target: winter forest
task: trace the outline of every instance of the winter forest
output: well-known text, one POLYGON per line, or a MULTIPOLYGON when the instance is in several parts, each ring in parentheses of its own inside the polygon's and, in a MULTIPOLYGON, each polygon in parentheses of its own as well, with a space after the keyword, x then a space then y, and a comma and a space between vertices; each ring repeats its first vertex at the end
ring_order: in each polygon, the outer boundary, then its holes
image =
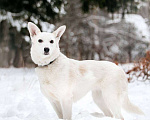
MULTIPOLYGON (((140 107, 144 112, 146 116, 130 115, 124 112, 125 120, 150 120, 150 45, 150 0, 0 0, 0 89, 0 120, 56 120, 58 119, 52 107, 46 98, 42 94, 40 90, 38 79, 35 73, 34 68, 37 66, 32 62, 30 54, 30 48, 32 43, 30 37, 27 27, 28 22, 33 22, 43 31, 48 32, 52 32, 62 25, 66 25, 66 30, 59 43, 61 52, 70 58, 78 60, 105 60, 113 62, 124 69, 127 75, 129 86, 129 94, 131 101, 140 107)), ((75 104, 73 108, 73 120, 118 120, 114 118, 103 117, 99 114, 101 112, 92 100, 90 92, 83 99, 75 104)))
POLYGON ((0 44, 0 67, 8 67, 12 66, 17 67, 30 67, 35 66, 31 60, 29 51, 31 43, 27 29, 27 23, 31 21, 38 25, 43 31, 47 31, 51 32, 58 28, 58 26, 63 25, 67 25, 67 30, 61 39, 60 44, 61 51, 66 55, 71 58, 81 60, 88 59, 103 60, 107 60, 115 62, 124 63, 137 62, 140 58, 145 56, 147 49, 148 51, 150 33, 149 35, 149 22, 150 18, 149 14, 150 10, 150 5, 149 1, 135 0, 110 0, 69 0, 36 0, 32 1, 28 0, 0 0, 0 37, 1 35, 0 44))

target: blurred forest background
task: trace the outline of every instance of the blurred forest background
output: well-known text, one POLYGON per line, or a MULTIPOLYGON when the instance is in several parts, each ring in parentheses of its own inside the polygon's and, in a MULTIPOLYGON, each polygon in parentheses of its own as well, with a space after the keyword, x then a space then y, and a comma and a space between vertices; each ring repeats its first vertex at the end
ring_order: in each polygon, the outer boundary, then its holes
POLYGON ((109 60, 114 62, 125 63, 136 62, 140 60, 140 58, 144 57, 149 48, 150 34, 150 1, 146 0, 0 0, 0 67, 8 67, 12 66, 17 67, 33 67, 34 63, 31 61, 30 54, 30 49, 31 43, 28 32, 27 27, 27 23, 31 21, 38 25, 42 31, 47 31, 52 32, 60 26, 65 24, 67 28, 65 33, 61 39, 60 44, 61 51, 67 56, 76 59, 81 60, 86 59, 105 60, 109 60))

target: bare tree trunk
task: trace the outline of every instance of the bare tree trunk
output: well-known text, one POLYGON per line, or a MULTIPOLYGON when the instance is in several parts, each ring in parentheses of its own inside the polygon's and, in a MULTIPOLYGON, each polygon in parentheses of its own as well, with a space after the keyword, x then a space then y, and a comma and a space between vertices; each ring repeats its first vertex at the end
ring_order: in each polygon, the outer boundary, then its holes
POLYGON ((122 0, 122 19, 124 19, 125 15, 125 0, 122 0))
POLYGON ((0 36, 1 34, 0 40, 0 44, 1 42, 0 47, 0 67, 9 67, 9 61, 8 63, 9 59, 8 61, 9 55, 9 39, 10 41, 9 34, 9 25, 6 20, 4 22, 3 20, 0 24, 0 34, 1 32, 0 36))
POLYGON ((24 67, 24 62, 23 58, 22 49, 21 48, 17 48, 15 53, 14 64, 13 62, 14 66, 15 67, 19 68, 20 67, 24 67))

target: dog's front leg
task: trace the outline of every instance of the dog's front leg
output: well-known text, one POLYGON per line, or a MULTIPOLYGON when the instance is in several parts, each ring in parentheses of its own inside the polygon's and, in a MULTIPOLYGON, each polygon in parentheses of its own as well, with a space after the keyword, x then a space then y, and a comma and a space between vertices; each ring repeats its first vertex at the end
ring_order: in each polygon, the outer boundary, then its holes
POLYGON ((72 112, 72 102, 73 104, 72 98, 64 98, 61 102, 62 109, 63 115, 63 119, 71 120, 72 112))
POLYGON ((50 100, 51 104, 54 109, 56 113, 59 118, 59 119, 63 119, 63 115, 61 106, 59 102, 58 101, 54 101, 50 100))

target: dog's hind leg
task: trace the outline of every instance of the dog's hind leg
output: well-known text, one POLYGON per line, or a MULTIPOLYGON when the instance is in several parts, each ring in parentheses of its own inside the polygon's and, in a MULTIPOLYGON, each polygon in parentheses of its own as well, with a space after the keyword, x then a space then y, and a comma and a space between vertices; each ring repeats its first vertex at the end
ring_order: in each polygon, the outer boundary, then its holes
POLYGON ((94 101, 97 105, 103 112, 105 116, 112 117, 113 117, 112 113, 111 112, 107 106, 103 98, 103 96, 101 90, 93 90, 92 92, 92 96, 94 101))
POLYGON ((113 89, 110 89, 112 88, 108 86, 108 89, 102 91, 102 92, 104 99, 105 102, 108 107, 111 111, 114 117, 118 119, 124 120, 124 119, 121 113, 121 109, 122 105, 121 100, 121 96, 118 92, 113 89))

